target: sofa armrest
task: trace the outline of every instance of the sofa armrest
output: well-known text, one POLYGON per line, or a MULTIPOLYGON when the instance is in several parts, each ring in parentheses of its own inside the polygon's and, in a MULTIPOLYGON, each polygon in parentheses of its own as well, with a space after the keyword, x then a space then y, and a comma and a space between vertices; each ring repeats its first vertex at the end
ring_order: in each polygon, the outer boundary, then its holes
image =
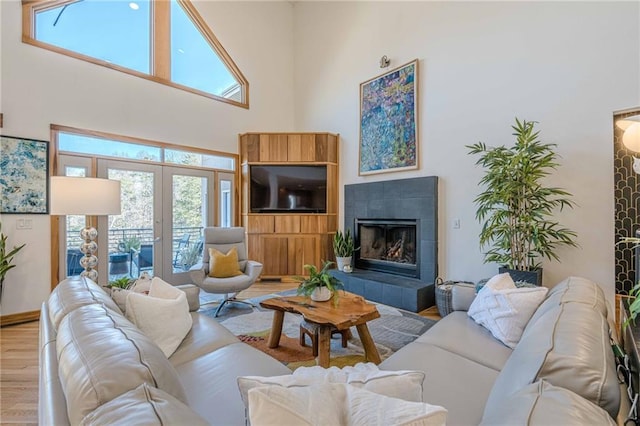
POLYGON ((200 307, 200 302, 199 298, 200 288, 193 284, 184 284, 182 285, 177 285, 176 288, 178 288, 185 292, 187 299, 189 307, 189 311, 193 312, 198 310, 200 307))
POLYGON ((476 296, 475 289, 475 285, 471 284, 461 283, 452 286, 452 307, 454 311, 468 311, 468 310, 476 296))

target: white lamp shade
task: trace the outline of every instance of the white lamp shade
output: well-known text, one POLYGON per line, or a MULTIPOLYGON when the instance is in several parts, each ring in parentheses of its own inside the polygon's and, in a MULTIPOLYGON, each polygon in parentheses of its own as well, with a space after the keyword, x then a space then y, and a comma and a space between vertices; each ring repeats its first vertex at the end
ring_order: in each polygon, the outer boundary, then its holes
POLYGON ((50 215, 83 215, 96 216, 121 214, 121 188, 120 181, 106 179, 81 177, 51 176, 51 194, 50 215))
POLYGON ((626 117, 624 118, 616 121, 616 126, 621 129, 624 130, 628 129, 629 127, 633 125, 633 124, 640 123, 640 115, 635 115, 633 116, 626 117))
POLYGON ((628 149, 635 152, 640 152, 640 122, 635 122, 625 129, 622 140, 624 146, 628 149))

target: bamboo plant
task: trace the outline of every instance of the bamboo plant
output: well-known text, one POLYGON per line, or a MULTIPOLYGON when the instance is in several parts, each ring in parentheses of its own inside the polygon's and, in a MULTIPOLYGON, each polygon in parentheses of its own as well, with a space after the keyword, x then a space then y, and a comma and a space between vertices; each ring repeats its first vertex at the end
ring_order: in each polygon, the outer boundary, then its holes
POLYGON ((572 208, 575 204, 570 200, 571 194, 559 187, 545 186, 543 180, 559 166, 555 149, 556 145, 543 143, 539 139, 539 131, 535 130, 536 121, 521 121, 516 118, 513 135, 517 138, 513 147, 490 147, 481 142, 467 146, 470 154, 480 156, 476 163, 486 169, 480 183, 485 188, 474 201, 477 206, 476 217, 482 224, 480 236, 480 246, 488 249, 485 253, 485 263, 494 262, 513 270, 522 271, 531 271, 540 267, 541 258, 559 260, 556 250, 561 246, 576 246, 576 232, 562 226, 553 219, 553 213, 566 207, 572 208))

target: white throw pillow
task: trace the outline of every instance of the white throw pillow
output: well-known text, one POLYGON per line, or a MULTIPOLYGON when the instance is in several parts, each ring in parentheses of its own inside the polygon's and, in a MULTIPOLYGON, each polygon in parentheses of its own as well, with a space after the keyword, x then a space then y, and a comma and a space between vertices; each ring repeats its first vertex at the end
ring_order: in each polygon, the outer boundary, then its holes
POLYGON ((423 393, 423 383, 425 376, 424 372, 404 370, 392 371, 380 370, 374 363, 359 363, 355 366, 322 368, 318 366, 312 367, 301 367, 297 369, 290 375, 266 377, 260 376, 244 376, 238 377, 238 385, 246 408, 248 403, 248 392, 254 388, 264 386, 277 386, 286 388, 295 387, 302 387, 330 383, 340 383, 347 384, 379 394, 410 401, 421 402, 423 393))
POLYGON ((148 295, 131 291, 127 296, 126 309, 126 317, 136 325, 139 329, 156 343, 167 357, 171 356, 191 329, 192 321, 186 296, 184 292, 154 276, 151 283, 148 295))
POLYGON ((446 424, 447 410, 442 407, 419 402, 410 402, 377 394, 345 384, 332 384, 328 383, 314 386, 285 388, 280 386, 265 386, 252 389, 249 393, 249 415, 252 426, 271 425, 382 425, 442 426, 446 424))
POLYGON ((469 308, 468 314, 477 323, 488 329, 492 334, 496 338, 512 349, 517 345, 526 326, 533 314, 545 297, 548 291, 547 287, 523 288, 517 288, 508 273, 493 276, 479 292, 469 308))

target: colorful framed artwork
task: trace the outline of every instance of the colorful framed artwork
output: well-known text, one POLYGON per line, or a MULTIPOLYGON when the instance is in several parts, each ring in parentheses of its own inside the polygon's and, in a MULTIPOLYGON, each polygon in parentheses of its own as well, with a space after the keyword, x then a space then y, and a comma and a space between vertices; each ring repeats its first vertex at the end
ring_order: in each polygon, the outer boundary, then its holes
POLYGON ((49 142, 43 141, 6 136, 0 136, 0 213, 7 214, 48 214, 49 210, 48 184, 49 180, 49 142))
POLYGON ((418 130, 417 126, 418 106, 417 90, 418 86, 418 59, 413 61, 360 84, 360 130, 359 153, 359 175, 363 175, 408 170, 418 168, 418 130))

